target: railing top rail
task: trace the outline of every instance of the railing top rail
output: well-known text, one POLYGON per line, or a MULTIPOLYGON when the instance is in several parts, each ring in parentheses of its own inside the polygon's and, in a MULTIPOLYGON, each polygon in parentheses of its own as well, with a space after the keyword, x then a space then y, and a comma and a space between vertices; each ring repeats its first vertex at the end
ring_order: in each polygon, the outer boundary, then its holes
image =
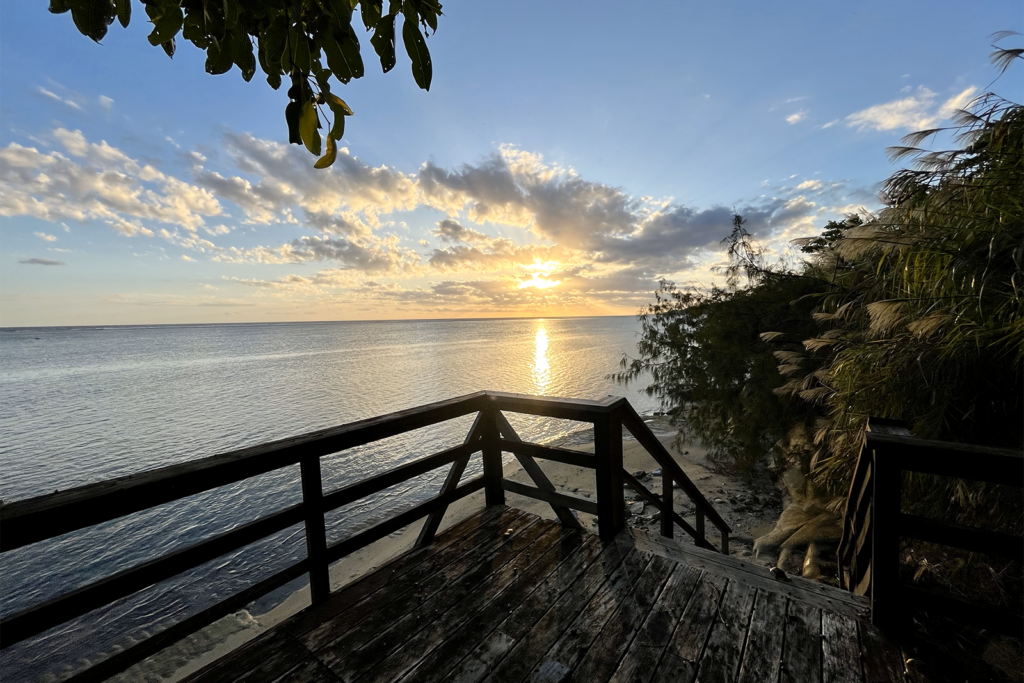
POLYGON ((294 464, 305 457, 326 455, 478 411, 483 407, 484 391, 251 447, 133 474, 40 496, 4 504, 0 511, 3 533, 0 537, 0 551, 5 552, 25 545, 57 536, 294 464))
POLYGON ((898 466, 903 470, 1010 485, 1020 487, 1024 486, 1024 452, 1010 449, 922 439, 910 436, 887 433, 866 432, 865 448, 880 452, 885 458, 894 457, 898 466))
POLYGON ((608 396, 599 400, 590 400, 555 397, 543 397, 505 392, 487 391, 483 392, 492 406, 499 410, 588 422, 592 422, 628 403, 624 397, 608 396))
POLYGON ((875 432, 864 432, 868 443, 873 446, 882 445, 896 445, 906 449, 924 450, 941 454, 952 453, 963 455, 995 456, 1020 460, 1024 458, 1024 451, 1008 448, 1002 448, 937 440, 924 439, 909 435, 875 432))

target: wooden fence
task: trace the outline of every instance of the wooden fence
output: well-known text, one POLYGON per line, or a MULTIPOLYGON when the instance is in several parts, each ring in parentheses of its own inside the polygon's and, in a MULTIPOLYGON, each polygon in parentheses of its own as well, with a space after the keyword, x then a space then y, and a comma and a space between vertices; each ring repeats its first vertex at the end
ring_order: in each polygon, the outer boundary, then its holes
POLYGON ((430 543, 449 504, 483 488, 487 505, 505 505, 505 491, 549 502, 563 524, 580 527, 572 509, 597 515, 599 535, 608 541, 625 526, 624 484, 632 488, 662 513, 661 534, 671 537, 677 524, 700 546, 715 549, 705 536, 705 519, 718 528, 721 552, 727 553, 730 529, 625 399, 612 397, 599 401, 541 397, 495 392, 481 392, 248 448, 11 503, 0 508, 0 553, 9 551, 296 464, 300 467, 302 502, 164 556, 115 573, 100 580, 0 619, 0 647, 6 648, 299 523, 305 524, 306 558, 100 662, 69 679, 77 682, 103 680, 154 654, 174 642, 307 573, 314 604, 329 598, 329 565, 387 535, 425 518, 416 545, 430 543), (320 457, 456 418, 476 414, 472 428, 462 444, 327 493, 323 492, 320 457), (337 543, 327 544, 324 514, 443 466, 451 466, 438 494, 337 543), (522 441, 505 418, 504 411, 593 423, 596 453, 592 454, 522 441), (662 467, 663 495, 656 496, 622 468, 622 430, 624 426, 662 467), (541 458, 595 470, 596 501, 558 493, 535 460, 541 458), (534 487, 503 478, 502 452, 513 453, 534 482, 534 487), (696 509, 693 527, 673 509, 674 485, 686 493, 696 509), (482 454, 483 476, 462 482, 467 463, 476 452, 482 454))
POLYGON ((896 628, 904 625, 914 610, 925 609, 969 622, 1019 635, 1024 631, 1024 621, 1017 615, 939 595, 902 583, 899 576, 901 538, 910 538, 971 551, 996 554, 1019 560, 1024 559, 1024 537, 946 523, 901 512, 901 488, 905 471, 1024 487, 1024 454, 1018 451, 920 439, 910 436, 909 431, 899 423, 871 418, 855 469, 848 498, 842 539, 838 554, 841 587, 871 598, 872 621, 881 627, 896 628))

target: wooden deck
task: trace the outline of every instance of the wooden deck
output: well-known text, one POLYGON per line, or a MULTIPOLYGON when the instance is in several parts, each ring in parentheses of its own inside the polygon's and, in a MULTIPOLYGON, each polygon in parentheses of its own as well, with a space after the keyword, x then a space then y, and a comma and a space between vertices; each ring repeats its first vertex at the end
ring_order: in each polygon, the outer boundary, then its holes
POLYGON ((799 578, 778 582, 763 567, 633 530, 623 531, 611 542, 508 507, 491 507, 456 525, 427 546, 417 548, 362 579, 333 593, 327 602, 311 607, 191 677, 191 682, 408 681, 624 681, 872 682, 905 680, 902 652, 869 624, 867 599, 799 578))

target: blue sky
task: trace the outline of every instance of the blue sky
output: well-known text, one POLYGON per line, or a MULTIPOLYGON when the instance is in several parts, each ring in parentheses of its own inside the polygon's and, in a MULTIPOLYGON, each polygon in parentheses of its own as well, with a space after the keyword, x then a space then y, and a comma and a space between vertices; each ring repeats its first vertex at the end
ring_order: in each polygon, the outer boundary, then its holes
POLYGON ((649 299, 661 276, 686 284, 709 283, 734 209, 748 217, 752 230, 775 252, 848 211, 875 208, 878 185, 894 170, 884 151, 907 132, 936 125, 987 88, 1021 102, 1020 70, 998 79, 988 60, 991 32, 1024 29, 1020 2, 814 2, 509 3, 449 1, 430 45, 435 73, 430 93, 417 89, 402 51, 394 71, 382 75, 365 39, 366 78, 334 89, 354 108, 338 163, 328 171, 314 171, 310 154, 286 143, 285 94, 267 86, 260 73, 247 85, 236 69, 220 77, 204 74, 202 52, 181 40, 173 61, 145 41, 149 28, 139 2, 127 31, 115 24, 100 46, 77 33, 69 15, 49 15, 43 2, 2 3, 0 15, 0 326, 450 317, 632 314, 649 299))

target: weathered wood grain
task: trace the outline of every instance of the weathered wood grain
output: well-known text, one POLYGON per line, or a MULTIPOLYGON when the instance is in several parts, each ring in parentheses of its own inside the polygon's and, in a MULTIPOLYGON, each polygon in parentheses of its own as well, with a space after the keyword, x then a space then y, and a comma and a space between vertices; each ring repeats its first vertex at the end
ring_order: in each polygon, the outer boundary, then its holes
POLYGON ((693 681, 697 671, 697 665, 713 626, 718 620, 719 605, 728 582, 724 577, 704 571, 687 606, 672 635, 659 663, 652 680, 657 681, 693 681))
POLYGON ((410 550, 356 581, 334 591, 328 601, 322 605, 310 607, 283 623, 281 628, 297 636, 306 633, 394 581, 398 580, 414 567, 428 561, 432 564, 420 566, 417 571, 429 576, 431 567, 437 568, 475 547, 483 539, 494 533, 498 529, 507 529, 507 524, 522 516, 522 511, 511 508, 484 508, 465 520, 454 525, 439 536, 430 545, 410 550))
POLYGON ((719 618, 713 626, 710 637, 698 664, 697 681, 701 683, 716 683, 720 681, 734 681, 738 673, 745 644, 745 638, 750 622, 757 590, 738 582, 733 581, 729 583, 719 609, 719 618))
POLYGON ((817 683, 821 681, 822 657, 821 634, 821 609, 790 600, 787 609, 780 683, 817 683))
POLYGON ((213 666, 202 669, 190 678, 190 683, 254 683, 274 680, 290 671, 311 655, 307 649, 298 643, 284 631, 275 630, 256 638, 219 661, 213 666))
POLYGON ((632 643, 675 567, 675 563, 655 555, 633 588, 631 594, 620 603, 573 672, 573 680, 592 682, 607 681, 616 670, 624 654, 632 643))
POLYGON ((760 590, 778 592, 798 601, 859 619, 868 619, 870 615, 867 600, 828 585, 794 576, 785 582, 775 580, 765 567, 690 545, 686 545, 636 529, 630 529, 629 533, 633 536, 637 548, 665 556, 670 559, 742 581, 760 590))
POLYGON ((310 648, 338 675, 348 682, 357 678, 369 664, 382 658, 402 642, 424 624, 423 620, 439 618, 459 599, 463 598, 468 590, 510 561, 540 537, 555 528, 551 521, 534 519, 519 533, 511 536, 495 550, 488 550, 470 556, 468 561, 458 561, 449 565, 433 576, 420 582, 408 598, 393 603, 392 609, 376 610, 355 628, 349 629, 346 634, 325 645, 310 648), (394 627, 404 625, 404 629, 394 627))
POLYGON ((787 600, 785 596, 776 592, 758 591, 748 632, 743 659, 737 679, 738 683, 770 683, 778 679, 781 662, 787 600))
POLYGON ((633 641, 610 679, 614 683, 645 683, 651 680, 662 654, 667 646, 674 630, 688 604, 702 572, 694 568, 676 564, 672 574, 633 641))
MULTIPOLYGON (((414 572, 405 572, 375 593, 350 607, 339 611, 330 619, 303 634, 298 638, 312 651, 316 651, 329 643, 342 637, 351 629, 358 627, 364 619, 371 617, 382 619, 386 616, 400 617, 405 611, 393 615, 393 609, 402 609, 404 605, 428 597, 443 587, 473 566, 495 545, 502 542, 502 534, 493 528, 487 528, 455 545, 450 553, 440 553, 414 572)), ((517 515, 506 523, 520 533, 534 524, 536 520, 521 515, 517 515)))
MULTIPOLYGON (((632 550, 609 577, 599 576, 600 581, 580 582, 580 590, 570 590, 559 599, 537 624, 527 632, 511 651, 494 669, 486 679, 493 682, 523 680, 567 629, 572 627, 577 617, 597 594, 620 590, 620 586, 633 584, 651 557, 632 550)), ((584 576, 592 576, 590 571, 584 576)))
POLYGON ((863 679, 856 622, 846 617, 827 611, 822 611, 822 675, 823 683, 861 683, 863 679))
POLYGON ((558 545, 549 551, 547 555, 519 576, 513 584, 482 609, 469 621, 448 635, 442 644, 430 653, 400 680, 430 683, 443 680, 459 661, 468 654, 520 605, 537 591, 549 587, 556 591, 560 585, 563 591, 568 585, 565 581, 558 582, 558 572, 569 573, 575 571, 575 576, 599 555, 602 549, 599 541, 594 535, 565 534, 558 545))
POLYGON ((368 657, 353 657, 348 664, 356 669, 362 669, 364 674, 349 679, 364 682, 390 682, 398 679, 444 641, 446 637, 473 617, 499 594, 514 583, 518 577, 547 555, 549 550, 556 546, 565 533, 579 534, 552 524, 548 530, 499 568, 487 563, 477 572, 471 572, 445 590, 443 600, 433 600, 422 605, 400 621, 387 633, 382 634, 360 651, 369 653, 368 657), (378 655, 390 649, 390 653, 378 660, 378 655))
POLYGON ((904 666, 902 656, 897 645, 881 634, 875 626, 861 621, 858 625, 859 640, 865 683, 904 683, 904 666))

